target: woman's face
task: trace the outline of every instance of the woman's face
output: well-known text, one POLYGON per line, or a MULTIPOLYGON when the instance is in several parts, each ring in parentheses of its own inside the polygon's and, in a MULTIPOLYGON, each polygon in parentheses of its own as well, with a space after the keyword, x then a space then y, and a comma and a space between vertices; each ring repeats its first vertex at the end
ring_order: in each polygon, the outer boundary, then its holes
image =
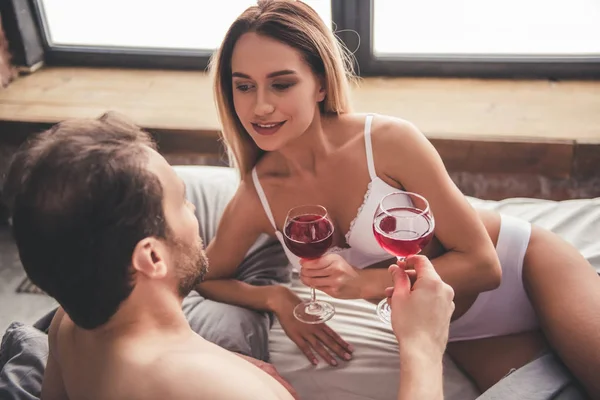
POLYGON ((253 33, 246 33, 240 37, 234 48, 232 56, 232 74, 233 96, 235 111, 243 126, 261 149, 268 151, 277 150, 292 140, 303 134, 319 114, 318 103, 325 98, 325 92, 319 80, 297 50, 271 38, 253 33))

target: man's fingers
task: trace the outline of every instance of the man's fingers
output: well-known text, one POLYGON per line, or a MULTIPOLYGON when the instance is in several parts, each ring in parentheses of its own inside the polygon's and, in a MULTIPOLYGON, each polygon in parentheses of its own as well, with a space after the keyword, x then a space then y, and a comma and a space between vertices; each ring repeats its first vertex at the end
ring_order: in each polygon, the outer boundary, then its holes
POLYGON ((387 287, 384 292, 386 298, 387 296, 388 298, 392 296, 393 295, 394 287, 387 287))
POLYGON ((394 284, 394 295, 404 295, 409 292, 410 288, 410 281, 408 276, 405 270, 401 268, 396 265, 391 265, 389 268, 389 272, 391 273, 394 284))
POLYGON ((415 270, 409 269, 411 270, 406 270, 407 276, 408 276, 412 286, 416 280, 417 278, 417 274, 415 270))
POLYGON ((407 264, 407 268, 413 268, 416 273, 417 279, 422 278, 440 279, 439 275, 429 260, 425 256, 419 255, 411 256, 406 259, 407 264))
POLYGON ((455 302, 453 301, 451 302, 450 311, 450 315, 451 317, 454 312, 455 310, 455 302))

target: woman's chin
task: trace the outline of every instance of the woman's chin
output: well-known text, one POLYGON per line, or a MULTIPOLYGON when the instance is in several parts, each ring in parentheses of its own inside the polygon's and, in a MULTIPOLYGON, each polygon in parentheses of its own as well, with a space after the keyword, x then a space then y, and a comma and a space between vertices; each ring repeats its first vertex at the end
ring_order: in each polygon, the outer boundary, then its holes
POLYGON ((278 150, 281 148, 281 144, 276 140, 272 140, 275 138, 268 138, 266 139, 262 137, 259 137, 257 141, 256 139, 258 138, 253 138, 255 143, 259 149, 264 150, 262 151, 270 152, 278 150))
POLYGON ((260 147, 261 149, 262 150, 266 152, 272 152, 277 151, 281 149, 281 146, 263 146, 265 147, 260 147))

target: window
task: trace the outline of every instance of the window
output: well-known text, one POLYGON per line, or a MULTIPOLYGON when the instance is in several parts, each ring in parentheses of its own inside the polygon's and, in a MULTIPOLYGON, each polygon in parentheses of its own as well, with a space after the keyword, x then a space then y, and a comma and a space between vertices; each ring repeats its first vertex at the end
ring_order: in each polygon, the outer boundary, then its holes
MULTIPOLYGON (((173 63, 204 68, 209 56, 218 46, 231 22, 245 9, 257 2, 250 0, 170 0, 166 2, 155 2, 144 0, 36 0, 41 23, 45 35, 47 46, 50 51, 77 62, 101 62, 100 55, 110 64, 115 61, 115 55, 121 56, 122 63, 148 63, 159 62, 158 57, 167 57, 162 63, 168 63, 170 58, 173 63)), ((331 0, 310 0, 306 2, 320 14, 327 24, 331 26, 331 0)))
POLYGON ((600 78, 600 16, 600 0, 423 0, 419 1, 399 0, 355 0, 361 18, 356 27, 366 48, 359 52, 359 64, 363 73, 373 75, 411 75, 489 77, 600 78))
MULTIPOLYGON (((355 54, 358 71, 363 75, 419 75, 436 76, 578 78, 600 77, 600 5, 599 0, 304 0, 316 10, 355 54)), ((172 0, 160 2, 141 0, 34 0, 46 45, 46 61, 51 64, 130 66, 135 67, 205 68, 212 53, 218 45, 231 21, 256 0, 172 0)))
POLYGON ((409 1, 405 0, 376 0, 374 4, 373 26, 374 30, 374 55, 379 56, 395 54, 430 55, 463 55, 488 57, 499 56, 587 56, 600 54, 600 0, 434 0, 409 1))
MULTIPOLYGON (((240 0, 203 1, 193 0, 170 0, 166 2, 155 2, 144 0, 111 0, 93 1, 71 0, 37 0, 43 11, 43 19, 50 46, 93 46, 129 48, 149 48, 211 50, 217 48, 231 22, 249 6, 256 1, 240 0)), ((318 11, 327 23, 331 25, 330 1, 306 1, 318 11)))

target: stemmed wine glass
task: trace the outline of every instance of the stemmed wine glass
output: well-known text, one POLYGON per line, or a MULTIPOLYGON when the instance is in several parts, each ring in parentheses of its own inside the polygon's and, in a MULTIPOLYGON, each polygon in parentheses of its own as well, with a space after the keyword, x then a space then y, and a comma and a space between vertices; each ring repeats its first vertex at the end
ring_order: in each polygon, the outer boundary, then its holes
MULTIPOLYGON (((316 259, 322 256, 332 246, 334 227, 324 206, 316 205, 305 205, 292 208, 287 215, 284 227, 284 241, 289 250, 298 257, 309 260, 316 259)), ((315 288, 311 288, 311 299, 298 304, 294 310, 294 316, 303 323, 316 324, 329 320, 335 313, 333 305, 324 301, 317 301, 315 288)))
MULTIPOLYGON (((400 262, 410 256, 418 254, 431 240, 433 236, 435 224, 433 216, 430 210, 428 201, 422 196, 413 192, 399 191, 385 195, 379 204, 374 216, 373 225, 373 233, 380 246, 389 253, 397 257, 400 262)), ((386 298, 377 305, 377 314, 382 321, 390 323, 391 319, 391 309, 386 298)))

